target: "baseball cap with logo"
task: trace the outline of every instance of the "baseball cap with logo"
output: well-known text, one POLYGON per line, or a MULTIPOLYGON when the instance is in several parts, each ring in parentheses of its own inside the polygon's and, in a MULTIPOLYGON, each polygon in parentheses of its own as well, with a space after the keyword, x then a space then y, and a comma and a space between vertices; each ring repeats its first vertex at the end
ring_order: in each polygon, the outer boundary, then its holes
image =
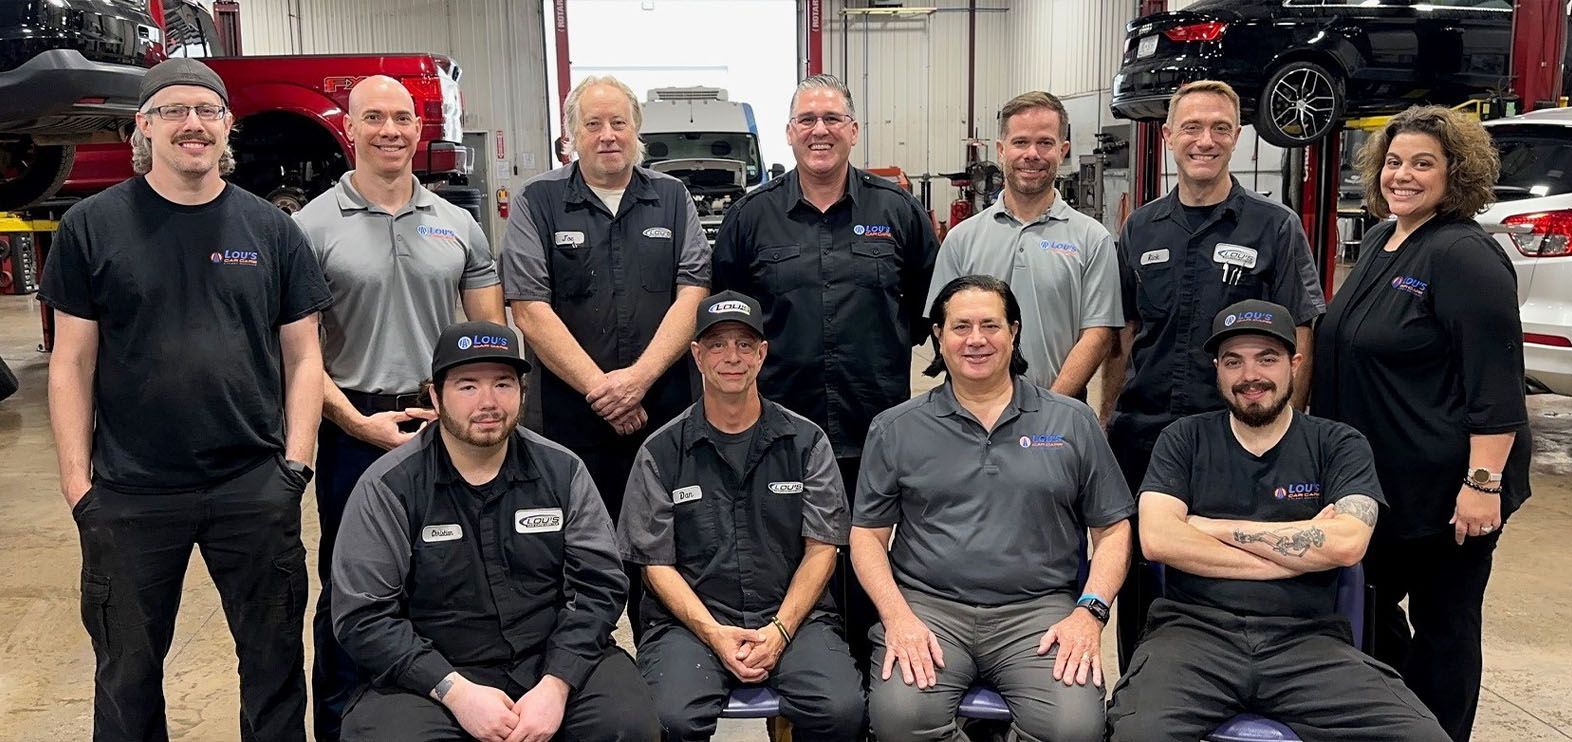
POLYGON ((522 374, 527 373, 532 365, 521 357, 521 344, 515 332, 507 326, 491 322, 477 321, 451 325, 441 335, 434 352, 431 371, 433 379, 439 378, 447 370, 459 365, 482 362, 494 362, 512 365, 522 374))
POLYGON ((1296 351, 1295 325, 1288 309, 1281 305, 1262 300, 1245 300, 1229 306, 1216 315, 1212 327, 1214 332, 1202 347, 1207 353, 1215 356, 1222 342, 1228 338, 1240 334, 1259 334, 1276 338, 1284 342, 1291 353, 1296 351))
POLYGON ((762 307, 758 301, 747 295, 734 291, 725 291, 708 297, 701 303, 697 312, 695 338, 701 336, 711 327, 724 322, 738 322, 752 329, 760 338, 764 338, 762 307))

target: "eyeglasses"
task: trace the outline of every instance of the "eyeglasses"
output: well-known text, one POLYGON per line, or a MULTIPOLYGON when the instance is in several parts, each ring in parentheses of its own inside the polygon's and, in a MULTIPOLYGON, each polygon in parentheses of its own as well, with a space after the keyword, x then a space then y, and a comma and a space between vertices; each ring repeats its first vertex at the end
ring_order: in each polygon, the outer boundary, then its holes
POLYGON ((802 114, 793 118, 791 123, 803 130, 812 130, 821 120, 825 125, 827 129, 835 130, 850 123, 854 120, 851 116, 834 113, 828 113, 823 115, 809 114, 802 114))
POLYGON ((166 122, 177 122, 185 120, 191 112, 195 111, 199 119, 207 121, 215 121, 221 119, 227 111, 226 107, 221 105, 203 104, 193 106, 182 104, 171 104, 148 108, 146 113, 154 115, 166 122))

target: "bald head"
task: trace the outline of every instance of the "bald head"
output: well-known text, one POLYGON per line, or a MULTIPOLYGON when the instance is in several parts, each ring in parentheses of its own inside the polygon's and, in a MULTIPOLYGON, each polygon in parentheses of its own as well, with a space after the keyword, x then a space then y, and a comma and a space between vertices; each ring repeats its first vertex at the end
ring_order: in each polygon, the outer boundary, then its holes
POLYGON ((414 114, 414 102, 410 92, 397 80, 387 75, 373 75, 362 80, 351 88, 349 100, 350 115, 356 117, 369 106, 393 106, 384 111, 390 115, 399 110, 414 114))
POLYGON ((412 96, 400 82, 388 76, 378 75, 363 79, 352 88, 349 98, 349 113, 345 120, 345 130, 355 149, 357 171, 372 171, 384 178, 395 179, 411 175, 413 158, 419 138, 421 122, 416 113, 412 96))

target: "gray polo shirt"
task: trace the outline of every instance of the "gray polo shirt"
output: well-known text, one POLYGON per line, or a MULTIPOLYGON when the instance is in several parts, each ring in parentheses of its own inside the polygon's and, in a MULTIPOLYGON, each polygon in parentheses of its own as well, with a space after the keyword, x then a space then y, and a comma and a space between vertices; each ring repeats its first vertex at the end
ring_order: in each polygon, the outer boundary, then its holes
POLYGON ((974 217, 961 222, 947 234, 937 258, 925 306, 930 308, 940 289, 958 276, 985 274, 1009 283, 1021 306, 1023 318, 1019 345, 1028 366, 1028 378, 1038 386, 1051 387, 1083 329, 1097 327, 1120 327, 1124 324, 1117 259, 1112 236, 1098 221, 1072 208, 1058 195, 1047 211, 1024 223, 1005 208, 1003 197, 974 217))
POLYGON ((309 239, 333 297, 333 304, 322 316, 325 369, 339 388, 367 393, 396 394, 414 392, 429 375, 431 353, 443 329, 455 322, 461 291, 492 286, 501 282, 486 237, 470 213, 444 200, 417 183, 411 201, 393 215, 368 203, 351 185, 352 170, 343 175, 335 187, 313 199, 294 217, 309 239))
POLYGON ((896 581, 902 586, 953 601, 988 606, 1010 604, 1056 592, 1075 592, 1086 528, 1108 526, 1132 516, 1137 508, 1093 412, 1084 403, 1046 390, 1016 376, 1014 394, 990 433, 955 400, 950 381, 881 414, 874 420, 866 442, 854 504, 853 526, 877 528, 899 524, 889 553, 896 581))

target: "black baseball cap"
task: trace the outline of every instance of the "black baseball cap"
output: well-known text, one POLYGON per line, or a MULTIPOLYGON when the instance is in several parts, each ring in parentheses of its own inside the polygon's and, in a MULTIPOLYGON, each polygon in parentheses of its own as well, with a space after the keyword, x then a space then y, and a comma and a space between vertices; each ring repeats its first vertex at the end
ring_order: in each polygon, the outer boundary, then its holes
POLYGON ((227 107, 229 99, 223 80, 206 64, 195 59, 187 58, 172 58, 159 63, 145 73, 140 84, 139 108, 143 106, 160 90, 166 87, 178 85, 189 85, 207 88, 215 92, 227 107))
POLYGON ((531 370, 531 364, 521 357, 521 344, 515 332, 507 326, 491 322, 476 321, 451 325, 442 333, 434 351, 431 371, 433 380, 455 366, 480 362, 497 362, 511 365, 523 374, 531 370))
POLYGON ((696 319, 695 339, 712 327, 723 322, 738 322, 750 328, 762 339, 765 335, 763 328, 763 314, 761 306, 754 298, 738 292, 729 290, 707 297, 699 306, 696 319))
POLYGON ((1296 351, 1296 328, 1289 310, 1282 305, 1262 300, 1243 300, 1224 309, 1214 317, 1212 334, 1203 347, 1207 353, 1215 356, 1222 342, 1232 336, 1246 333, 1265 335, 1284 341, 1291 353, 1296 351))

